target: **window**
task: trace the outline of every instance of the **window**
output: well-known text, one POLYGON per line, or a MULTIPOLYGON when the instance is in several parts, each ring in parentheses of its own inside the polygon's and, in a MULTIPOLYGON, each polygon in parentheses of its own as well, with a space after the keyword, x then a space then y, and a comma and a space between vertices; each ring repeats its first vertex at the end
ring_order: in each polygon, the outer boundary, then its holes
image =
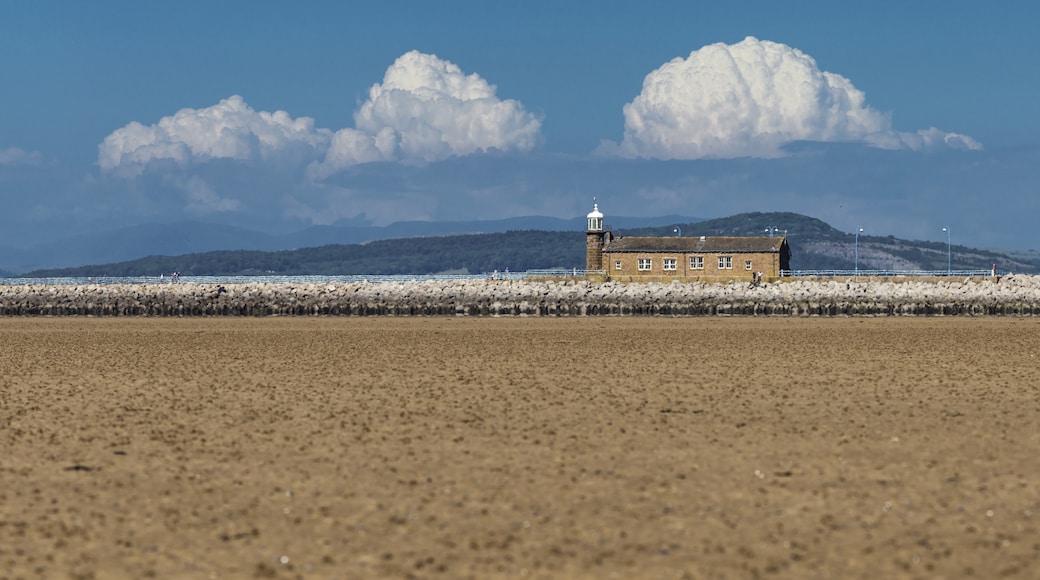
POLYGON ((652 259, 648 258, 638 258, 638 271, 649 271, 652 266, 652 259))
POLYGON ((718 261, 718 269, 732 269, 732 256, 719 256, 718 261))
POLYGON ((677 270, 677 258, 663 258, 662 262, 663 264, 663 270, 669 270, 673 271, 677 270))
POLYGON ((750 260, 746 260, 745 263, 745 270, 749 270, 748 271, 752 270, 752 261, 750 260))
POLYGON ((690 256, 690 269, 704 269, 704 260, 703 256, 690 256))
POLYGON ((620 260, 616 260, 615 263, 615 270, 621 270, 622 268, 622 261, 620 260))

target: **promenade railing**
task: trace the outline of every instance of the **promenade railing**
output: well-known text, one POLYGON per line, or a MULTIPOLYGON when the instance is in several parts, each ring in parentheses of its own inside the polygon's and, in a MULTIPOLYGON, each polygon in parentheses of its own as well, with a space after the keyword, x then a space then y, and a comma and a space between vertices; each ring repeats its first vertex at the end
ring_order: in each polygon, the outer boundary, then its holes
POLYGON ((572 278, 583 278, 589 275, 604 275, 604 270, 589 270, 573 268, 570 269, 562 268, 556 269, 540 269, 528 270, 523 273, 524 278, 531 277, 572 278))
MULTIPOLYGON (((504 270, 477 274, 382 275, 314 275, 294 276, 272 275, 222 276, 145 276, 53 277, 40 278, 24 277, 0 278, 0 285, 114 285, 165 284, 174 283, 219 284, 261 283, 280 284, 383 282, 399 282, 453 280, 522 280, 530 278, 569 278, 582 279, 589 275, 604 275, 604 270, 563 269, 536 269, 516 272, 504 270)), ((832 277, 836 278, 859 277, 984 277, 1005 275, 1004 271, 987 269, 933 270, 789 270, 780 272, 783 278, 814 277, 832 277)))
POLYGON ((94 277, 0 278, 0 284, 7 285, 82 285, 95 284, 104 285, 123 284, 127 285, 183 283, 208 284, 267 283, 278 284, 382 282, 403 282, 433 280, 476 280, 489 278, 491 274, 435 274, 433 275, 353 275, 331 276, 314 275, 292 276, 263 275, 233 276, 158 276, 94 277))
POLYGON ((782 277, 972 277, 997 276, 1005 274, 1001 270, 985 269, 932 270, 856 270, 822 269, 820 270, 786 270, 781 272, 782 277))

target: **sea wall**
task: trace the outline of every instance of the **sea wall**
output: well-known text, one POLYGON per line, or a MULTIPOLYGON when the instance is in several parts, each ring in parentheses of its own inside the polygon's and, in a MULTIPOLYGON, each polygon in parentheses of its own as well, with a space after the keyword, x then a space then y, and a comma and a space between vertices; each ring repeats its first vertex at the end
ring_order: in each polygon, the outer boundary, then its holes
POLYGON ((561 316, 640 315, 690 316, 707 315, 785 316, 910 316, 914 315, 1029 316, 1040 315, 1040 276, 1006 276, 998 278, 972 279, 883 280, 861 279, 792 279, 753 287, 743 283, 721 284, 693 283, 602 283, 579 280, 439 280, 435 281, 277 284, 265 283, 207 284, 175 283, 158 284, 0 285, 0 316, 159 316, 380 315, 403 316, 451 315, 480 316, 561 316))

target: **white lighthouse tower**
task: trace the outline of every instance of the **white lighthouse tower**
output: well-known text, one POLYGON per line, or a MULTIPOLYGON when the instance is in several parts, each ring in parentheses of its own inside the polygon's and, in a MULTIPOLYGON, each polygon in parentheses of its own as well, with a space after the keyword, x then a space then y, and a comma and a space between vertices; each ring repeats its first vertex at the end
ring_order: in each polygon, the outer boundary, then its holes
POLYGON ((594 197, 594 204, 593 211, 587 214, 587 238, 586 271, 598 271, 603 269, 602 256, 603 258, 604 233, 603 215, 598 209, 598 205, 594 197))

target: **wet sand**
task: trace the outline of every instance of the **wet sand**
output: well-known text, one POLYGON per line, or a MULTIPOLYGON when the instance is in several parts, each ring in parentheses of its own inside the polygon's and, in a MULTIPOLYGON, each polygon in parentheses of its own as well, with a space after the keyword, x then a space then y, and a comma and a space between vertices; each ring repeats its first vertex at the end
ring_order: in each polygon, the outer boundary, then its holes
POLYGON ((355 578, 364 577, 477 578, 1034 577, 1040 565, 1040 320, 1029 318, 79 318, 0 318, 0 578, 355 578))

